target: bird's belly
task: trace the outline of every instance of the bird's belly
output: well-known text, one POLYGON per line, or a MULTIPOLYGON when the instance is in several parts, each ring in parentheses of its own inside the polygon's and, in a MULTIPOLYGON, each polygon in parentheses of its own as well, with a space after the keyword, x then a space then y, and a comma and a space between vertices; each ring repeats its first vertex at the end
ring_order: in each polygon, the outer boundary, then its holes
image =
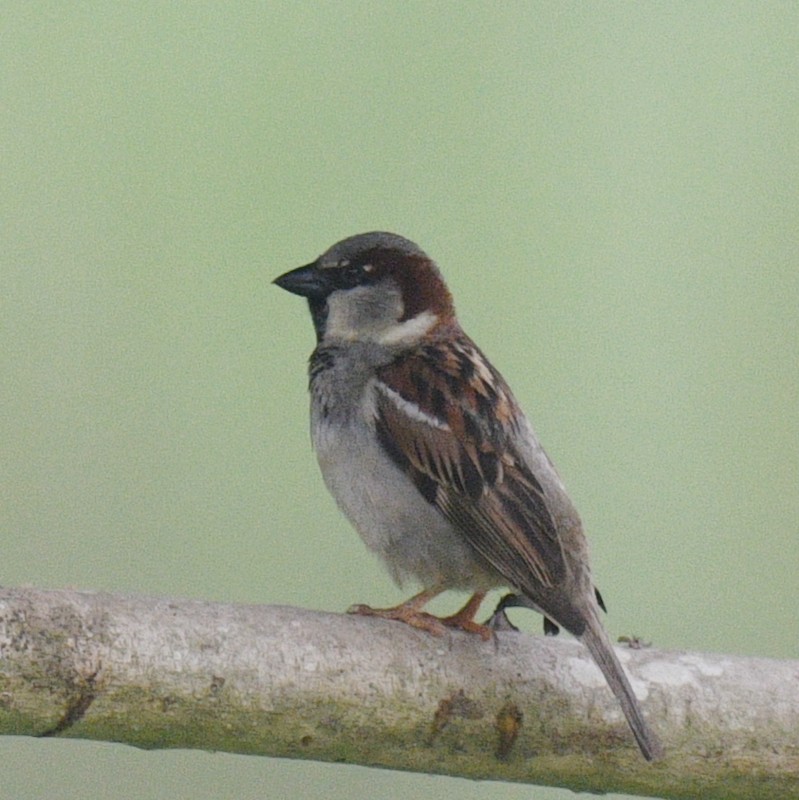
POLYGON ((398 585, 410 578, 427 588, 437 585, 472 591, 484 590, 503 585, 504 581, 474 550, 443 515, 421 495, 412 482, 382 451, 372 432, 362 426, 332 426, 314 425, 313 440, 324 481, 337 503, 369 548, 383 560, 398 585))

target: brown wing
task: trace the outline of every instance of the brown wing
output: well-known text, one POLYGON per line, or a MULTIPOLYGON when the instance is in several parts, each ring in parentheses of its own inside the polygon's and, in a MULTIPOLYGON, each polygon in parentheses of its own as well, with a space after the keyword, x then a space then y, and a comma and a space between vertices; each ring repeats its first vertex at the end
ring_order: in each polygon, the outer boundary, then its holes
POLYGON ((541 588, 549 588, 563 580, 565 567, 558 536, 541 487, 534 474, 514 450, 512 442, 520 412, 506 384, 467 337, 461 337, 455 347, 430 344, 400 358, 380 370, 377 388, 376 428, 381 443, 396 464, 406 471, 424 497, 457 526, 468 542, 514 586, 535 596, 541 588))

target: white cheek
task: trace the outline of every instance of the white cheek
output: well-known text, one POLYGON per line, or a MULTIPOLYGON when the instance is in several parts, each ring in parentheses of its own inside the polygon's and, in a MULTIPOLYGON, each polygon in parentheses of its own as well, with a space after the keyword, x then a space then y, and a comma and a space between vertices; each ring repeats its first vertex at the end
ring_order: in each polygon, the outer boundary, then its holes
POLYGON ((384 285, 377 287, 357 287, 352 290, 333 292, 327 300, 328 310, 325 326, 325 339, 341 341, 368 341, 387 346, 414 344, 438 323, 437 315, 428 310, 402 322, 397 321, 402 317, 404 309, 399 292, 384 285))
POLYGON ((328 312, 325 327, 325 338, 341 341, 376 341, 386 328, 396 325, 396 321, 402 314, 402 303, 398 293, 385 287, 372 287, 362 286, 345 291, 338 291, 331 294, 327 300, 328 312))
POLYGON ((429 311, 425 311, 401 323, 396 322, 385 328, 376 339, 378 343, 386 345, 412 344, 422 338, 438 321, 437 315, 429 311))
POLYGON ((356 339, 356 332, 354 324, 352 302, 348 302, 346 298, 340 293, 333 293, 327 300, 328 309, 325 324, 325 338, 350 341, 356 339))

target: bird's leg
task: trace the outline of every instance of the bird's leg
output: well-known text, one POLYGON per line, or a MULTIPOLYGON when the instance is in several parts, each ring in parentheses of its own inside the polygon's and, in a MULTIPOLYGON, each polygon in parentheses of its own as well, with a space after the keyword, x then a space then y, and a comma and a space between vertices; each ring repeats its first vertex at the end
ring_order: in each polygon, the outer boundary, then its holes
POLYGON ((490 627, 476 622, 474 618, 486 593, 482 592, 475 593, 460 610, 450 616, 441 618, 423 611, 422 608, 431 600, 445 590, 441 587, 434 587, 419 593, 398 606, 387 608, 373 608, 367 605, 354 605, 349 608, 348 613, 400 621, 438 636, 443 635, 447 629, 457 629, 480 636, 485 640, 492 638, 493 632, 490 627))
POLYGON ((438 636, 443 635, 446 631, 447 622, 421 610, 425 604, 444 591, 444 587, 435 587, 424 590, 398 606, 387 608, 373 608, 367 605, 357 604, 350 607, 346 613, 378 617, 385 619, 400 621, 438 636))
POLYGON ((487 640, 491 639, 493 635, 492 629, 486 625, 476 622, 474 618, 478 611, 486 592, 477 592, 471 596, 464 606, 453 615, 440 619, 441 623, 448 627, 462 630, 466 632, 479 635, 482 639, 487 640))

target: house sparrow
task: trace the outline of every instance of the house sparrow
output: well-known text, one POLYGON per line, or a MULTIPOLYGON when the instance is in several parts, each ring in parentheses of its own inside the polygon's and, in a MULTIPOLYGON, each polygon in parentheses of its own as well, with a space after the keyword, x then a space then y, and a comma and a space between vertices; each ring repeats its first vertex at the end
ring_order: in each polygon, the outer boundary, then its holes
POLYGON ((581 521, 556 471, 503 378, 460 327, 448 289, 435 263, 415 244, 393 233, 375 232, 349 237, 331 247, 312 263, 281 275, 274 282, 283 289, 307 298, 318 342, 309 363, 312 439, 326 486, 368 547, 382 558, 397 583, 413 578, 423 591, 393 609, 356 606, 350 611, 401 621, 436 634, 455 627, 490 638, 491 631, 473 619, 487 590, 508 585, 523 598, 518 602, 540 611, 553 627, 561 626, 585 643, 619 701, 643 755, 649 760, 662 756, 660 741, 648 725, 599 618, 598 596, 593 585, 581 521), (472 595, 463 608, 451 617, 439 618, 422 611, 429 600, 447 589, 468 590, 472 595))

